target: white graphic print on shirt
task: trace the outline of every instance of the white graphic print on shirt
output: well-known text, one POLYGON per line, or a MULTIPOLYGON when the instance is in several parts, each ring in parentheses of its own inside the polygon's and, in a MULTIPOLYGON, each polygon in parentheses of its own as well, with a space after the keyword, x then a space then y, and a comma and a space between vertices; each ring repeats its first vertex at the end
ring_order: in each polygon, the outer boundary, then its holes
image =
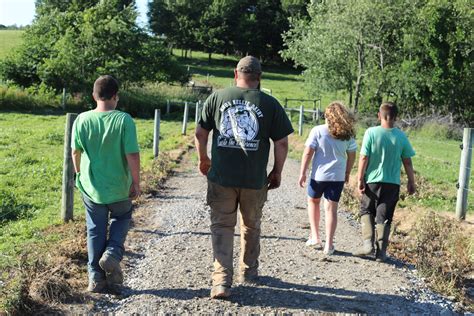
POLYGON ((237 148, 241 148, 245 151, 254 151, 258 150, 259 144, 259 140, 255 140, 259 130, 259 123, 257 117, 263 117, 263 114, 260 109, 250 102, 243 100, 234 100, 223 103, 220 110, 222 112, 218 140, 217 147, 237 148))

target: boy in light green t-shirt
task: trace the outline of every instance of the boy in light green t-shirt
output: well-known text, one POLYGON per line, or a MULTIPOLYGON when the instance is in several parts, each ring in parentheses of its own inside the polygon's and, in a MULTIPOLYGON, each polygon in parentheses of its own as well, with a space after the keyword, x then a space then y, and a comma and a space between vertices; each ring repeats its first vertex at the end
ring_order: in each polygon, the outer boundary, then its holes
POLYGON ((131 219, 132 211, 131 199, 136 198, 140 193, 139 177, 140 161, 135 124, 129 114, 115 110, 119 99, 118 94, 118 83, 113 77, 106 75, 98 78, 94 84, 93 97, 97 104, 96 109, 79 114, 74 123, 73 130, 72 153, 74 166, 76 174, 76 184, 81 192, 86 211, 89 284, 88 290, 92 292, 101 292, 107 287, 111 290, 117 292, 123 282, 123 275, 120 265, 124 251, 124 244, 131 219))
POLYGON ((401 165, 403 165, 408 178, 407 190, 409 194, 413 194, 415 190, 414 172, 411 158, 415 153, 406 135, 400 130, 394 126, 398 112, 396 105, 391 102, 385 102, 380 106, 378 117, 381 122, 380 126, 369 128, 365 133, 361 149, 358 172, 358 189, 362 196, 360 213, 362 228, 363 246, 353 254, 357 256, 364 256, 373 253, 374 235, 374 220, 376 231, 376 260, 382 262, 386 260, 386 252, 392 219, 399 198, 401 165))

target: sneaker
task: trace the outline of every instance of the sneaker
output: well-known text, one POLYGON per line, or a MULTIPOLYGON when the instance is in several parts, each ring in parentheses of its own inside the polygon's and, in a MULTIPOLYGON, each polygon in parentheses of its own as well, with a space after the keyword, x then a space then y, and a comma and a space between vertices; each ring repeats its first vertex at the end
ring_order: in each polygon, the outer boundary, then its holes
POLYGON ((317 242, 316 240, 309 238, 306 242, 306 246, 310 246, 315 248, 317 250, 322 250, 323 248, 323 246, 321 241, 317 242))
POLYGON ((222 285, 217 285, 219 286, 213 286, 211 289, 210 297, 213 299, 224 299, 229 297, 231 293, 230 292, 230 288, 222 285))
POLYGON ((325 255, 330 256, 334 254, 335 250, 334 245, 331 249, 327 249, 325 248, 323 252, 325 255))
POLYGON ((90 280, 89 283, 87 290, 88 292, 95 293, 99 293, 103 292, 106 286, 106 281, 104 280, 98 281, 90 280))
POLYGON ((120 287, 123 283, 123 273, 118 260, 111 256, 107 253, 104 253, 99 261, 99 266, 105 271, 107 284, 110 289, 113 290, 117 287, 120 287))

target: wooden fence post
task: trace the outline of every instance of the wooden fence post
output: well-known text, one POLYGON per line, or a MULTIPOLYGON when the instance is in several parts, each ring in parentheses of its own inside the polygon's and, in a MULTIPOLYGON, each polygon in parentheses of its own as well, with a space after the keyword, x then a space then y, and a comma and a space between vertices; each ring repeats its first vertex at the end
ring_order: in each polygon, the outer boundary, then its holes
POLYGON ((169 115, 170 113, 170 102, 171 101, 167 100, 166 111, 166 115, 169 115))
POLYGON ((161 114, 160 109, 155 109, 154 126, 154 130, 153 149, 154 157, 155 159, 158 157, 159 153, 159 148, 160 128, 160 124, 161 114))
POLYGON ((303 132, 303 122, 304 110, 304 106, 302 105, 300 105, 299 116, 299 127, 298 132, 299 136, 301 136, 303 132))
POLYGON ((458 187, 456 207, 456 216, 458 220, 464 220, 466 215, 469 189, 469 183, 471 170, 472 152, 473 143, 474 137, 474 128, 464 128, 463 141, 461 157, 458 187))
POLYGON ((73 219, 74 193, 74 171, 71 153, 72 127, 77 115, 73 113, 67 113, 66 118, 64 141, 64 156, 63 169, 62 192, 62 196, 61 215, 63 222, 66 222, 73 219))
POLYGON ((195 123, 197 127, 197 125, 199 120, 200 101, 196 102, 195 120, 195 123))
POLYGON ((185 102, 185 106, 183 118, 182 135, 186 135, 187 124, 188 118, 189 106, 188 102, 185 102))

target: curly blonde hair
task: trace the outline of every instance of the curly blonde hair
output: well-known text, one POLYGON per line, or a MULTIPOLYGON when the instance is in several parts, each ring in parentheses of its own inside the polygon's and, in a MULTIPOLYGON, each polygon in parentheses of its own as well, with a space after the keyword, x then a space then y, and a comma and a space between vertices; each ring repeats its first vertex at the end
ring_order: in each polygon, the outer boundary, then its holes
POLYGON ((340 101, 334 101, 327 107, 324 114, 327 121, 328 126, 330 134, 336 139, 343 140, 348 140, 356 135, 355 128, 355 121, 354 117, 340 101))

